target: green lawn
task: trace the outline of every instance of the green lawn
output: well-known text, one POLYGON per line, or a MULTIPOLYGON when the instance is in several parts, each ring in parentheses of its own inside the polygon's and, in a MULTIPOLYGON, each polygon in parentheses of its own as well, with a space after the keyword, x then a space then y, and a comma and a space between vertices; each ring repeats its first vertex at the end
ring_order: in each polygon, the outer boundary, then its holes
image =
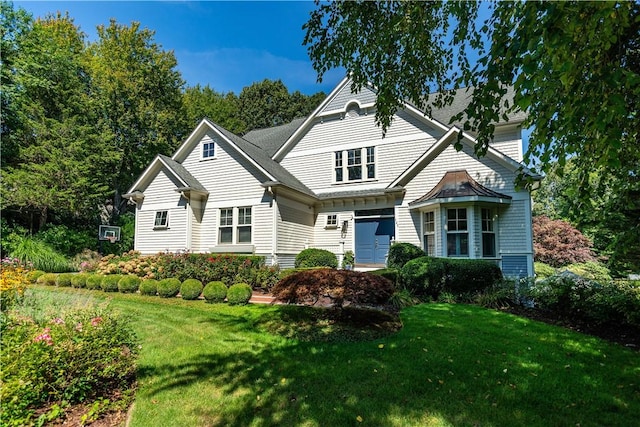
POLYGON ((277 425, 300 426, 465 426, 634 426, 640 418, 640 353, 598 339, 496 311, 466 305, 426 304, 406 309, 400 314, 405 327, 398 333, 375 341, 331 343, 295 341, 265 332, 263 325, 270 324, 281 315, 283 307, 255 305, 240 307, 135 295, 109 294, 69 289, 36 288, 35 292, 91 294, 109 299, 111 308, 130 314, 142 343, 139 365, 139 385, 130 426, 258 426, 277 425))

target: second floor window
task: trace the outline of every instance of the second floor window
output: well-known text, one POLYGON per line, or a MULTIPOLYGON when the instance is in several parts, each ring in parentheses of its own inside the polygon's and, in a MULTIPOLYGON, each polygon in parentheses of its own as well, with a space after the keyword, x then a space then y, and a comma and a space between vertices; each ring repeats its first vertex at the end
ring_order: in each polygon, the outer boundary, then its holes
POLYGON ((361 148, 338 151, 334 152, 334 178, 335 182, 353 182, 376 178, 376 168, 375 147, 365 147, 361 148))

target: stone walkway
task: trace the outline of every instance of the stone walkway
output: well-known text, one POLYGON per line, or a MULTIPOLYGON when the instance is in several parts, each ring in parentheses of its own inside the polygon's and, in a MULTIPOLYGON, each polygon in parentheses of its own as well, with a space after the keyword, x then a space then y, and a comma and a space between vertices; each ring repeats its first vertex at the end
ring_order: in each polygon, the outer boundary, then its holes
POLYGON ((275 302, 275 298, 270 294, 264 293, 260 291, 254 291, 251 298, 249 302, 251 303, 264 304, 270 304, 274 303, 277 304, 281 304, 275 302))

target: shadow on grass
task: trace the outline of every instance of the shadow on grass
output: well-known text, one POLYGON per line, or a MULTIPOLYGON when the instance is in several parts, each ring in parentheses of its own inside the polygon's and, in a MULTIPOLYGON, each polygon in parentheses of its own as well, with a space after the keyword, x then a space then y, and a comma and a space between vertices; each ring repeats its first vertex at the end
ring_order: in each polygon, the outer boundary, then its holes
MULTIPOLYGON (((397 334, 373 341, 350 343, 302 342, 290 340, 271 341, 261 340, 259 330, 244 333, 240 339, 232 333, 219 343, 242 341, 235 352, 213 346, 183 362, 173 362, 152 366, 140 366, 139 379, 146 384, 139 392, 143 401, 161 401, 170 393, 180 392, 187 387, 202 391, 201 402, 178 409, 189 412, 199 425, 239 426, 294 425, 342 426, 357 425, 520 425, 524 426, 573 425, 631 425, 640 419, 640 365, 636 354, 585 336, 476 307, 435 304, 414 307, 403 312, 404 329, 397 334)), ((258 315, 239 328, 241 319, 219 314, 214 320, 242 329, 260 321, 258 315)))

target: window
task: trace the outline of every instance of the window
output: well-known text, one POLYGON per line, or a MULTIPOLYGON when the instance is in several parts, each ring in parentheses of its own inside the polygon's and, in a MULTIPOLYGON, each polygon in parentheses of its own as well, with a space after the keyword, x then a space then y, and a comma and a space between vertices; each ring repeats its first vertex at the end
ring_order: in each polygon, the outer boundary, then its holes
POLYGON ((202 154, 202 159, 207 159, 216 157, 215 156, 215 143, 213 142, 206 142, 201 146, 203 147, 202 154))
POLYGON ((435 256, 435 213, 432 211, 424 213, 424 249, 427 255, 431 256, 435 256))
POLYGON ((237 243, 251 243, 251 239, 252 229, 251 225, 252 223, 252 218, 251 207, 239 207, 238 210, 238 216, 237 239, 237 243))
POLYGON ((338 223, 337 222, 337 214, 328 214, 327 217, 326 224, 326 228, 337 228, 338 223))
POLYGON ((334 152, 334 176, 335 182, 339 182, 350 181, 361 181, 364 179, 375 179, 376 175, 375 154, 375 147, 360 148, 334 152))
POLYGON ((447 209, 447 256, 458 256, 465 257, 469 255, 469 242, 468 233, 467 212, 466 208, 457 208, 453 209, 447 209))
POLYGON ((224 208, 220 210, 219 235, 219 243, 233 243, 233 208, 224 208))
POLYGON ((483 208, 481 210, 482 238, 482 251, 483 257, 496 257, 496 243, 494 225, 493 216, 493 212, 491 209, 483 208))
POLYGON ((168 213, 167 209, 162 211, 156 211, 154 226, 154 229, 164 229, 168 228, 168 213))

